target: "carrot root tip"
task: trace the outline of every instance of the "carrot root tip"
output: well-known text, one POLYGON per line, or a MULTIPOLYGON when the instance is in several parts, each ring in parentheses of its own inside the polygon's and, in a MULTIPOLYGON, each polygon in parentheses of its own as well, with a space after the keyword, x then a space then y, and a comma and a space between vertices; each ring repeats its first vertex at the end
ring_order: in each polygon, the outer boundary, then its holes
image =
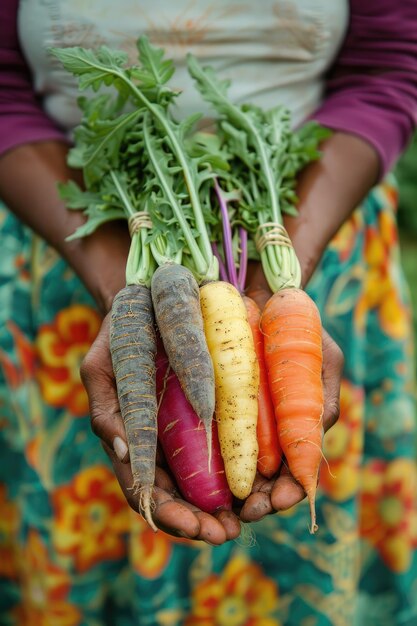
POLYGON ((151 486, 141 487, 137 485, 134 485, 134 494, 137 495, 139 494, 139 509, 142 515, 154 532, 159 531, 153 520, 152 511, 156 509, 155 504, 152 494, 153 489, 151 486))
POLYGON ((308 497, 310 507, 310 511, 311 523, 309 530, 310 534, 314 534, 318 530, 318 526, 316 522, 315 498, 315 495, 309 494, 308 497))

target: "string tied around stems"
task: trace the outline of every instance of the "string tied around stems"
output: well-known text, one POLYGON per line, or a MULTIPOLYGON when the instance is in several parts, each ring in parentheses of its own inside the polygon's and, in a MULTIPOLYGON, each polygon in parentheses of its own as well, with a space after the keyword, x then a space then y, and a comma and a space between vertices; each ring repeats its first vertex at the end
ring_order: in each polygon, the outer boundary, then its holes
POLYGON ((277 222, 267 222, 258 226, 254 239, 255 245, 258 252, 261 253, 267 246, 276 245, 285 246, 292 249, 292 243, 284 226, 277 222))
POLYGON ((143 228, 152 229, 152 222, 149 213, 146 211, 139 211, 130 216, 128 222, 129 232, 131 237, 138 232, 143 228))
POLYGON ((300 264, 289 236, 285 228, 281 223, 273 222, 266 222, 259 225, 254 238, 255 246, 262 259, 263 268, 269 285, 273 292, 289 287, 300 288, 302 277, 300 264))

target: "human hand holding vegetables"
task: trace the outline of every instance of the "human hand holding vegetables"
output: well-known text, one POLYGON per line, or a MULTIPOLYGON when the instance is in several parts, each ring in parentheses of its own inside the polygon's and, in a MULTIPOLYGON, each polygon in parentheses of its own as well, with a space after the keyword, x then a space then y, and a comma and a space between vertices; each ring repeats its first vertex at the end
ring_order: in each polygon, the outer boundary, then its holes
MULTIPOLYGON (((60 142, 46 141, 34 144, 22 145, 4 155, 0 160, 0 194, 10 209, 25 223, 57 250, 75 271, 95 299, 98 309, 105 315, 109 311, 114 296, 125 284, 126 261, 130 244, 130 238, 124 225, 117 222, 105 224, 89 237, 84 239, 66 240, 85 220, 79 212, 68 210, 57 192, 56 181, 77 180, 77 172, 67 166, 68 145, 60 142)), ((129 502, 138 510, 138 504, 131 493, 132 478, 128 464, 119 461, 114 451, 114 440, 117 435, 123 440, 125 433, 114 392, 114 378, 111 366, 108 342, 109 321, 108 316, 104 321, 96 341, 86 358, 83 368, 83 374, 92 408, 93 428, 102 440, 105 449, 111 458, 120 484, 129 502)), ((171 495, 176 488, 167 470, 158 467, 156 472, 157 506, 155 520, 167 533, 220 543, 239 535, 240 527, 236 517, 226 511, 215 518, 207 514, 202 515, 171 495)))
MULTIPOLYGON (((229 152, 244 164, 244 169, 237 167, 237 176, 226 177, 227 184, 238 184, 250 213, 257 213, 259 228, 264 242, 259 250, 268 281, 274 291, 298 286, 300 281, 296 260, 286 239, 283 246, 281 233, 277 240, 276 232, 281 232, 281 210, 289 211, 295 199, 293 188, 294 175, 306 162, 317 157, 316 145, 322 131, 318 129, 291 136, 286 112, 279 108, 265 113, 254 107, 238 108, 228 101, 225 94, 225 84, 216 82, 212 74, 203 72, 191 58, 190 67, 193 75, 198 81, 201 92, 215 107, 225 120, 221 127, 226 134, 229 152), (270 239, 268 231, 273 225, 274 239, 270 239), (258 181, 255 173, 259 167, 262 174, 258 181)), ((145 195, 150 191, 163 191, 160 202, 169 206, 181 226, 182 233, 192 254, 192 264, 197 276, 208 278, 215 276, 209 250, 207 254, 205 227, 201 220, 198 196, 203 188, 203 202, 207 202, 208 194, 201 185, 212 176, 207 165, 219 166, 218 154, 213 155, 215 160, 210 162, 211 154, 202 154, 203 169, 201 175, 195 168, 200 161, 197 154, 192 166, 182 146, 185 136, 185 129, 189 130, 195 119, 179 125, 163 115, 160 106, 160 91, 156 92, 157 106, 152 105, 130 79, 134 76, 143 82, 144 70, 133 69, 125 73, 120 68, 121 57, 110 55, 108 50, 103 50, 99 61, 79 50, 65 52, 69 67, 74 71, 87 76, 84 86, 103 81, 103 68, 110 81, 123 81, 135 95, 147 111, 144 115, 140 113, 126 114, 109 122, 104 119, 104 129, 113 140, 105 148, 109 150, 110 182, 100 200, 112 208, 111 212, 120 216, 120 199, 128 215, 133 215, 135 206, 130 205, 129 195, 139 201, 143 192, 136 188, 135 175, 112 171, 120 166, 119 152, 121 137, 115 139, 116 147, 112 145, 114 136, 123 126, 130 125, 142 115, 143 131, 136 132, 133 156, 145 141, 145 150, 150 158, 146 163, 151 163, 151 184, 144 187, 142 202, 154 204, 156 198, 145 195), (183 210, 189 211, 190 206, 194 212, 195 226, 199 233, 198 245, 202 244, 203 257, 196 257, 192 236, 187 238, 186 214, 183 210), (163 129, 168 141, 157 139, 149 123, 151 115, 163 129), (183 180, 181 171, 187 182, 187 190, 182 186, 175 191, 173 172, 181 174, 177 181, 183 180), (192 204, 187 204, 188 195, 192 204), (112 195, 115 200, 108 202, 112 195), (131 182, 135 188, 129 189, 131 182), (114 195, 114 183, 117 189, 114 195)), ((93 184, 98 178, 101 166, 96 163, 97 157, 103 155, 89 143, 92 134, 87 130, 87 150, 74 154, 75 160, 84 167, 84 173, 93 184)), ((79 195, 71 188, 68 195, 74 209, 87 205, 89 217, 101 218, 94 205, 97 201, 97 195, 89 194, 80 201, 79 195), (93 215, 89 210, 93 201, 93 215)), ((321 440, 320 433, 322 427, 321 400, 318 399, 317 413, 318 425, 315 433, 319 438, 316 443, 301 439, 297 440, 318 448, 321 440)), ((306 488, 312 509, 312 529, 315 527, 314 501, 315 481, 310 481, 312 487, 306 488)), ((146 285, 149 280, 149 269, 142 264, 139 269, 140 281, 146 285)), ((153 255, 158 265, 165 254, 159 249, 156 257, 152 245, 148 239, 141 238, 143 247, 150 243, 153 255)), ((135 283, 137 279, 135 266, 128 265, 127 276, 135 283)), ((102 138, 102 126, 97 127, 100 147, 107 141, 102 138)), ((179 256, 175 262, 180 262, 181 246, 173 251, 179 256)), ((291 297, 303 294, 291 288, 291 297)), ((152 66, 152 83, 155 77, 154 66, 152 66)), ((114 219, 108 212, 105 219, 114 219)), ((98 105, 102 106, 103 100, 97 99, 98 105)), ((87 121, 90 109, 86 106, 87 121)), ((82 234, 90 234, 88 227, 82 234)), ((321 366, 317 373, 321 380, 321 366)), ((321 353, 321 340, 317 350, 321 353)), ((126 162, 128 168, 130 162, 129 157, 126 162)), ((317 460, 317 472, 320 456, 317 460)), ((162 73, 166 74, 164 66, 162 73)), ((148 520, 150 515, 148 507, 148 520)))
MULTIPOLYGON (((109 342, 109 330, 110 322, 108 314, 96 339, 84 361, 81 370, 83 381, 89 397, 92 429, 101 440, 104 448, 112 461, 115 473, 126 498, 132 508, 137 511, 139 502, 132 489, 132 474, 129 462, 124 426, 120 411, 110 353, 109 342)), ((163 456, 159 450, 155 478, 153 520, 157 527, 172 535, 200 540, 217 545, 238 537, 240 533, 240 524, 235 514, 230 511, 219 511, 214 516, 201 511, 196 507, 184 501, 179 494, 177 487, 164 461, 163 456)))
MULTIPOLYGON (((302 285, 306 285, 321 257, 323 251, 333 235, 371 187, 377 175, 378 160, 371 147, 357 138, 340 133, 336 133, 322 144, 322 159, 307 166, 300 177, 296 193, 300 198, 298 217, 284 217, 285 225, 292 238, 301 265, 302 285)), ((251 494, 240 511, 241 520, 247 522, 260 520, 266 514, 289 508, 305 498, 305 493, 284 465, 278 479, 268 481, 258 474, 251 494)), ((337 345, 323 329, 323 363, 324 407, 323 424, 325 433, 337 420, 339 408, 340 381, 343 365, 343 357, 337 345)), ((249 267, 246 293, 263 309, 271 294, 260 263, 250 262, 249 267)), ((228 537, 238 533, 236 519, 223 517, 222 521, 228 537)))

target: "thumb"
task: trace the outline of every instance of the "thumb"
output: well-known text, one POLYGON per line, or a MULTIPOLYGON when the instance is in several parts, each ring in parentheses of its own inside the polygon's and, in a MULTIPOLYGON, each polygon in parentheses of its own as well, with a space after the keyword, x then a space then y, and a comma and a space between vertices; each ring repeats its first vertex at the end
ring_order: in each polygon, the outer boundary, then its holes
POLYGON ((330 336, 323 328, 322 335, 323 362, 322 375, 324 391, 324 405, 323 422, 324 430, 326 431, 335 424, 339 416, 340 406, 340 390, 341 380, 344 364, 344 359, 342 351, 330 336))
POLYGON ((89 402, 91 426, 92 430, 107 446, 113 450, 121 461, 127 462, 129 458, 124 426, 120 411, 110 352, 110 313, 104 319, 99 332, 89 351, 82 362, 80 370, 81 378, 87 392, 89 402))

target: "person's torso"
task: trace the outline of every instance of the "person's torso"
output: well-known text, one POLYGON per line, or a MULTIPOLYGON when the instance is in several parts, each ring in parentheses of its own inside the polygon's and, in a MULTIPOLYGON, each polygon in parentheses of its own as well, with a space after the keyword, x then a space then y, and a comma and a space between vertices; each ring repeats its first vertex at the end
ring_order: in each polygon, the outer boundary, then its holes
POLYGON ((57 60, 50 57, 45 50, 49 47, 81 46, 94 48, 103 44, 126 51, 132 63, 137 60, 136 39, 145 32, 152 42, 165 49, 167 56, 175 59, 177 70, 171 85, 184 91, 178 102, 179 116, 206 109, 186 72, 185 55, 190 51, 206 64, 214 66, 220 76, 232 79, 231 96, 237 102, 251 102, 268 108, 282 103, 292 111, 295 125, 314 111, 322 98, 324 74, 332 62, 342 42, 348 23, 348 0, 171 0, 33 0, 20 0, 18 22, 21 45, 33 73, 35 89, 42 97, 45 109, 54 120, 69 130, 79 122, 80 114, 76 105, 77 89, 75 79, 64 71, 57 60))

